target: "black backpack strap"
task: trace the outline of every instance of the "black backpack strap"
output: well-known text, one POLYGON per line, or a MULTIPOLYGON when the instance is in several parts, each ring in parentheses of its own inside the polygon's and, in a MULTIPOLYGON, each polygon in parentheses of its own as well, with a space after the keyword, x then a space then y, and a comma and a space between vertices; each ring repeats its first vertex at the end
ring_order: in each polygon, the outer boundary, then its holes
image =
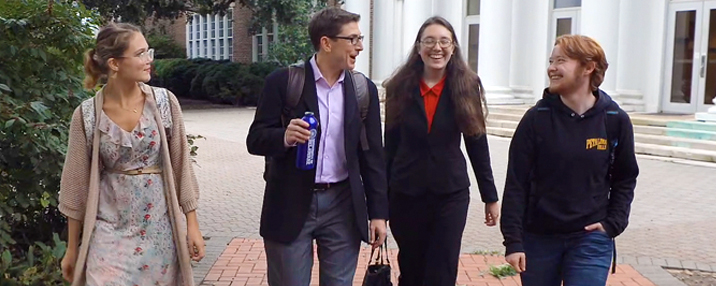
POLYGON ((619 110, 605 110, 605 126, 606 128, 609 152, 609 175, 611 180, 611 172, 613 168, 613 164, 615 159, 615 150, 619 143, 620 126, 619 115, 619 110))
POLYGON ((367 117, 370 101, 370 97, 368 88, 367 79, 363 74, 357 71, 352 70, 347 73, 351 80, 359 108, 361 120, 362 121, 360 139, 360 144, 363 151, 366 151, 370 149, 369 146, 364 122, 367 117))
MULTIPOLYGON (((552 124, 552 111, 550 107, 542 105, 538 103, 535 107, 537 112, 536 113, 535 119, 533 122, 533 128, 535 131, 536 137, 549 137, 551 133, 550 128, 552 124)), ((539 139, 535 138, 535 144, 539 145, 539 139)))
POLYGON ((289 75, 286 95, 281 117, 283 126, 287 126, 289 121, 291 120, 291 114, 293 110, 298 104, 302 96, 305 77, 304 65, 302 62, 301 64, 293 65, 288 68, 289 72, 289 75))
MULTIPOLYGON (((605 110, 605 125, 607 134, 609 157, 609 163, 608 178, 610 181, 610 185, 611 187, 612 173, 614 168, 615 154, 615 150, 619 143, 619 138, 621 127, 619 119, 619 110, 605 110)), ((613 246, 612 269, 612 274, 616 273, 616 269, 617 253, 615 239, 612 239, 613 246)))

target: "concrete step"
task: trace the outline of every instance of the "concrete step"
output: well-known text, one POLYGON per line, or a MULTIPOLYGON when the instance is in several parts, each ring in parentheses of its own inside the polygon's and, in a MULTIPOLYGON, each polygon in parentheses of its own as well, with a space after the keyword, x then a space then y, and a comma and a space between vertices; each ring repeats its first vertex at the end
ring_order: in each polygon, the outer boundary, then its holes
POLYGON ((497 127, 492 127, 488 126, 487 129, 487 134, 501 137, 505 137, 510 138, 512 137, 514 133, 514 129, 497 127))
POLYGON ((522 114, 518 114, 502 113, 497 111, 493 111, 488 113, 487 121, 494 120, 513 121, 518 122, 520 121, 523 115, 522 114))
POLYGON ((716 151, 712 151, 680 147, 666 146, 642 143, 635 143, 635 151, 639 154, 645 154, 666 157, 685 159, 708 162, 716 162, 716 151))
POLYGON ((493 99, 488 99, 488 104, 491 105, 524 105, 525 102, 521 99, 517 98, 491 98, 493 99))
POLYGON ((487 107, 490 114, 494 113, 509 114, 518 115, 522 116, 531 106, 525 105, 491 105, 487 107))
POLYGON ((695 121, 669 121, 666 126, 670 128, 683 129, 696 130, 701 131, 716 132, 716 123, 712 123, 695 121))
POLYGON ((655 145, 678 147, 703 150, 716 152, 716 141, 699 140, 693 139, 673 137, 666 136, 660 135, 654 135, 635 133, 635 143, 641 143, 655 145))
POLYGON ((503 120, 487 120, 487 123, 486 121, 488 127, 496 127, 510 129, 516 129, 519 122, 515 121, 503 120))
POLYGON ((700 131, 696 130, 682 129, 668 128, 656 126, 634 125, 634 130, 635 134, 657 135, 671 137, 688 139, 692 139, 712 141, 716 141, 716 132, 700 131))

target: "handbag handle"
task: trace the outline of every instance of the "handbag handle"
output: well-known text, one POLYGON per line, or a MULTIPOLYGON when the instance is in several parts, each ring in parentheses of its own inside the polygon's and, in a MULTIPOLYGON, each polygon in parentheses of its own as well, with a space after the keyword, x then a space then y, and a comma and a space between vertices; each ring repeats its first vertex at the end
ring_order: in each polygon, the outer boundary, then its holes
MULTIPOLYGON (((388 249, 388 239, 386 238, 385 242, 379 248, 378 254, 374 263, 376 265, 390 265, 388 249), (382 253, 385 252, 385 254, 382 253)), ((371 255, 369 261, 373 258, 375 252, 375 248, 372 248, 371 253, 371 255)))

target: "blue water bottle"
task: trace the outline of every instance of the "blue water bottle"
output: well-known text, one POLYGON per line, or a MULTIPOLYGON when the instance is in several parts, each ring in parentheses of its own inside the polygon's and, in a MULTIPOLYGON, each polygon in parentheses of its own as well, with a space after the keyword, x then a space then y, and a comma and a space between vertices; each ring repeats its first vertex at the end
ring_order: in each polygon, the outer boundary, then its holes
POLYGON ((307 111, 302 119, 309 124, 310 137, 308 141, 302 144, 298 144, 297 148, 296 165, 297 168, 303 170, 312 170, 315 166, 315 152, 318 122, 313 112, 307 111))

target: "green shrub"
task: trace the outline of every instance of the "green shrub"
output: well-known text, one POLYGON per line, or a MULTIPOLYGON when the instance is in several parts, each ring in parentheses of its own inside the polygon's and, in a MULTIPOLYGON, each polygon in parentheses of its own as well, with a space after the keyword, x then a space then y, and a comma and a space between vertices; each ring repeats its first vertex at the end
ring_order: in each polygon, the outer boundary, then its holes
POLYGON ((186 58, 186 49, 179 44, 171 37, 165 34, 161 34, 157 32, 151 32, 146 35, 146 39, 150 47, 155 48, 155 58, 158 59, 185 58, 186 58))
POLYGON ((167 88, 179 97, 207 100, 216 103, 239 105, 256 105, 260 94, 262 90, 265 77, 279 67, 278 63, 265 62, 248 64, 235 63, 224 60, 216 61, 205 59, 192 59, 188 60, 182 59, 155 60, 153 77, 150 84, 167 88))
POLYGON ((191 86, 189 92, 191 98, 202 99, 209 99, 209 96, 204 92, 203 88, 203 84, 205 77, 209 74, 215 69, 217 65, 221 64, 223 62, 215 61, 210 61, 201 64, 196 70, 196 74, 191 81, 191 86))
POLYGON ((69 123, 73 111, 89 94, 81 88, 83 54, 94 43, 92 27, 99 17, 76 2, 33 0, 2 0, 0 4, 0 80, 0 165, 0 251, 3 263, 10 261, 13 269, 0 271, 0 285, 55 285, 61 283, 56 279, 59 268, 56 262, 51 268, 42 245, 49 244, 53 241, 53 233, 61 233, 66 222, 57 210, 57 197, 66 148, 69 123))
POLYGON ((0 254, 0 273, 4 273, 0 278, 0 285, 69 285, 69 283, 63 282, 63 278, 58 266, 66 250, 66 243, 60 239, 56 233, 53 233, 53 244, 51 246, 39 241, 29 247, 25 257, 14 259, 8 249, 0 254))

